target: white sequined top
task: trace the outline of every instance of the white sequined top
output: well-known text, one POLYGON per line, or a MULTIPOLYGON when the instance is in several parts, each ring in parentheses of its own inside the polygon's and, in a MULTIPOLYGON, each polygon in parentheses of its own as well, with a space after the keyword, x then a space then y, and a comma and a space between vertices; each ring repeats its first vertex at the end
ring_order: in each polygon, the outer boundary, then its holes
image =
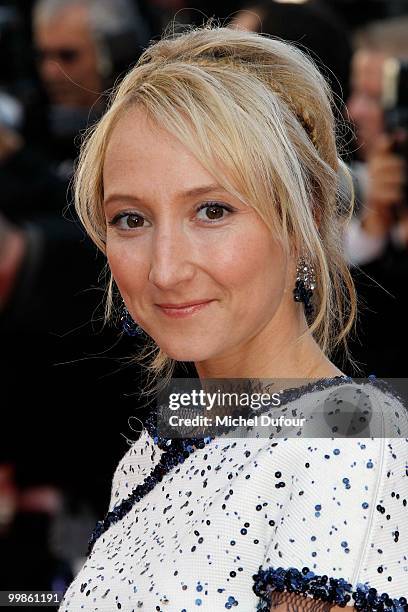
MULTIPOLYGON (((110 514, 98 534, 91 553, 65 595, 59 612, 137 612, 178 612, 238 610, 245 612, 270 610, 274 591, 292 592, 338 604, 344 603, 369 610, 379 609, 406 612, 408 588, 408 442, 408 414, 405 407, 375 380, 363 386, 375 412, 381 415, 383 437, 313 438, 246 437, 240 429, 232 437, 217 437, 195 449, 188 447, 184 454, 159 446, 146 428, 120 462, 113 479, 110 514), (153 470, 162 460, 164 467, 159 478, 153 470)), ((345 379, 330 379, 334 384, 312 389, 306 387, 285 405, 293 415, 308 406, 321 406, 327 396, 344 388, 345 379)))

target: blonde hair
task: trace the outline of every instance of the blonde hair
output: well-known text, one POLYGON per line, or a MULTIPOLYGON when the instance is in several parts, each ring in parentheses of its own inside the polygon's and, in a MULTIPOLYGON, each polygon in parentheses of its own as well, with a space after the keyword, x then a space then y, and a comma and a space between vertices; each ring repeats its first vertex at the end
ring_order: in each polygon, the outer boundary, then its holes
MULTIPOLYGON (((356 301, 354 286, 343 256, 343 228, 352 213, 351 180, 347 191, 343 178, 349 175, 337 152, 330 88, 311 60, 293 45, 254 33, 210 25, 165 37, 145 50, 136 64, 114 91, 107 111, 100 121, 90 129, 82 148, 75 179, 75 195, 77 212, 88 233, 99 248, 105 253, 106 227, 103 205, 103 162, 108 141, 115 124, 129 107, 137 105, 152 119, 179 139, 226 189, 254 208, 286 250, 295 256, 304 256, 315 268, 317 284, 314 294, 315 315, 309 327, 322 350, 329 355, 341 342, 347 350, 346 337, 355 321, 356 301)), ((153 343, 143 355, 154 355, 148 369, 158 375, 175 363, 153 343)), ((111 276, 107 294, 106 318, 112 314, 113 281, 111 276)))

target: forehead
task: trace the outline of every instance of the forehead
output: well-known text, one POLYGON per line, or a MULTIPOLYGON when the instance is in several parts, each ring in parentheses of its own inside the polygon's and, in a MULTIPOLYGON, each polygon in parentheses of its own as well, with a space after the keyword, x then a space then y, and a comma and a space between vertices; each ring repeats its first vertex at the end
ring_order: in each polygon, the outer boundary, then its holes
POLYGON ((61 45, 69 42, 76 43, 82 43, 91 39, 91 33, 89 25, 89 13, 86 7, 74 5, 58 12, 48 19, 39 20, 35 27, 34 34, 36 42, 44 44, 56 41, 61 45))
POLYGON ((214 181, 210 172, 206 170, 190 150, 168 131, 156 124, 146 114, 141 108, 133 107, 125 111, 114 127, 109 139, 104 160, 103 174, 105 197, 118 189, 139 192, 159 192, 168 193, 172 190, 177 191, 184 188, 188 188, 200 181, 214 181))
POLYGON ((382 86, 382 78, 384 62, 386 58, 382 53, 366 50, 362 50, 355 53, 352 64, 352 76, 353 86, 358 89, 366 91, 373 94, 380 94, 382 86))

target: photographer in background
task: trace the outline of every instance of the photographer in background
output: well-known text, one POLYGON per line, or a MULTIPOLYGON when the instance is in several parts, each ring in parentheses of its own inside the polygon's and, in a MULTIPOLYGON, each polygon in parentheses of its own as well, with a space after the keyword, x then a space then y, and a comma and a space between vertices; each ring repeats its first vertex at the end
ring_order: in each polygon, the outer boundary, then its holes
MULTIPOLYGON (((408 238, 408 208, 405 199, 406 169, 406 160, 402 154, 408 129, 402 110, 397 114, 401 125, 394 121, 392 127, 386 119, 385 99, 393 85, 387 77, 389 72, 402 65, 401 78, 403 79, 404 67, 403 60, 408 61, 408 18, 400 18, 374 24, 360 35, 359 46, 354 56, 352 66, 352 93, 348 103, 349 112, 355 124, 358 141, 358 153, 361 159, 353 168, 357 183, 357 194, 361 206, 358 217, 354 220, 353 231, 349 238, 348 247, 351 263, 356 265, 368 263, 384 252, 389 238, 393 239, 395 244, 405 248, 408 238), (395 66, 395 59, 400 60, 399 65, 395 66)), ((401 83, 399 101, 398 95, 394 96, 394 105, 399 106, 404 104, 404 87, 408 85, 407 81, 401 83)), ((396 73, 395 78, 400 79, 396 73)))
MULTIPOLYGON (((93 290, 104 264, 90 240, 86 238, 73 213, 67 211, 67 191, 82 131, 103 111, 106 100, 103 93, 129 65, 136 62, 142 47, 151 35, 139 19, 133 0, 40 0, 34 5, 33 38, 42 94, 37 104, 25 108, 21 125, 0 123, 0 358, 2 362, 1 401, 3 418, 0 439, 0 447, 18 466, 27 465, 35 480, 39 474, 45 483, 62 483, 73 490, 76 497, 82 496, 81 482, 72 480, 75 462, 80 460, 90 443, 95 447, 104 444, 105 423, 99 415, 114 404, 119 429, 126 429, 126 413, 120 411, 121 403, 115 384, 122 388, 132 387, 129 371, 113 375, 118 366, 110 349, 117 340, 118 332, 93 326, 95 311, 102 299, 102 290, 93 290), (65 410, 81 419, 83 427, 80 431, 71 419, 62 419, 65 410), (68 446, 73 437, 76 441, 75 453, 68 446)), ((110 458, 106 465, 99 465, 98 480, 92 493, 93 499, 103 495, 103 477, 112 470, 110 458)), ((124 443, 117 434, 117 456, 122 456, 124 443)))
POLYGON ((370 24, 356 39, 357 47, 352 64, 351 94, 348 104, 350 115, 356 126, 358 159, 352 167, 356 188, 357 210, 346 237, 346 253, 352 266, 358 266, 354 272, 363 308, 360 320, 360 343, 353 347, 353 352, 368 368, 379 376, 406 376, 405 362, 405 287, 408 277, 408 212, 407 187, 408 83, 407 79, 408 41, 408 16, 370 24), (367 275, 374 281, 375 285, 368 279, 367 275))
POLYGON ((54 289, 53 294, 62 296, 67 303, 64 287, 69 286, 69 265, 79 257, 78 266, 86 277, 83 285, 79 276, 74 282, 74 290, 81 290, 92 282, 87 271, 95 271, 94 253, 77 224, 64 218, 68 189, 81 132, 91 125, 104 110, 105 100, 103 93, 130 64, 137 61, 142 47, 149 40, 149 33, 131 0, 45 0, 39 0, 33 7, 33 39, 41 90, 37 102, 26 109, 23 128, 19 131, 0 121, 0 234, 2 245, 0 252, 0 305, 6 327, 15 324, 20 328, 29 320, 30 330, 49 325, 49 318, 54 310, 46 307, 50 302, 47 292, 48 258, 60 263, 65 273, 64 285, 59 293, 54 289), (34 312, 32 308, 39 298, 43 301, 34 312), (42 296, 37 293, 40 286, 46 293, 42 296))

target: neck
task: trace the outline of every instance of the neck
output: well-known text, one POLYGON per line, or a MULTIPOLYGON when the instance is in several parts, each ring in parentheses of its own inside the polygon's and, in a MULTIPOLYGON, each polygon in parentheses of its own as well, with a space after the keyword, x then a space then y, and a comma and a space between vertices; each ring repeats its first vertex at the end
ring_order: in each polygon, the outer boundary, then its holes
POLYGON ((270 324, 263 330, 244 344, 224 354, 202 362, 195 363, 198 375, 201 379, 216 378, 304 378, 328 378, 343 374, 326 356, 320 348, 309 331, 303 312, 294 317, 290 325, 281 326, 283 322, 278 315, 274 324, 270 324))

